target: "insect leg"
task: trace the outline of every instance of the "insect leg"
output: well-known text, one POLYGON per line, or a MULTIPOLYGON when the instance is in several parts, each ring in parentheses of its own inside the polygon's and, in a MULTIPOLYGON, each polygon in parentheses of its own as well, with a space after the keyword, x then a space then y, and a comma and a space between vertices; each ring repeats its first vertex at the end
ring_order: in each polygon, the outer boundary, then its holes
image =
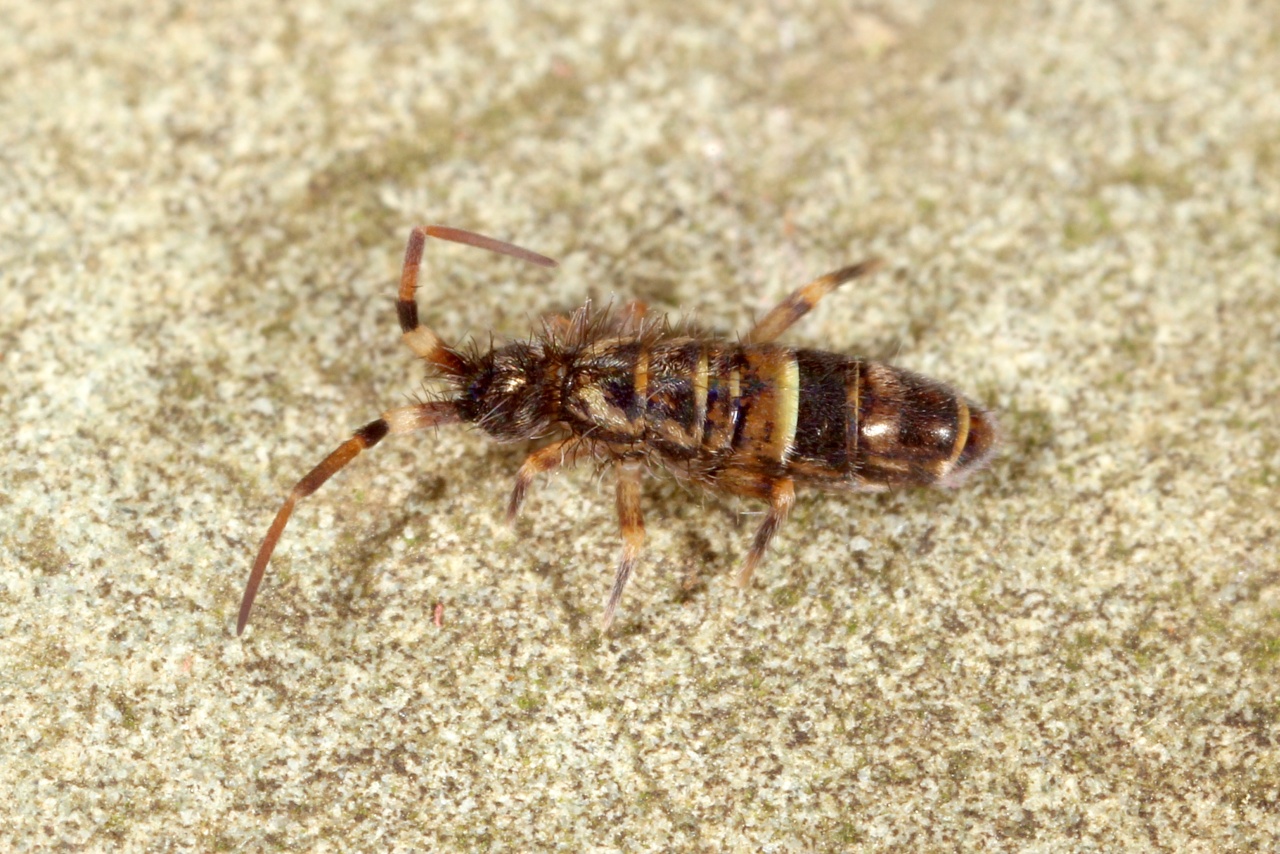
POLYGON ((543 266, 555 267, 556 261, 521 247, 461 229, 433 225, 415 227, 411 232, 406 250, 397 300, 397 311, 402 331, 402 338, 417 355, 449 373, 457 374, 463 372, 464 365, 458 354, 430 329, 420 325, 415 297, 426 237, 431 237, 474 246, 543 266))
POLYGON ((349 439, 343 443, 295 485, 279 510, 260 547, 244 592, 237 622, 237 635, 241 634, 247 624, 252 606, 265 572, 266 566, 297 502, 311 494, 364 450, 372 447, 388 434, 406 433, 434 426, 459 422, 460 418, 454 406, 447 402, 429 402, 388 410, 378 419, 362 427, 349 439))
POLYGON ((614 580, 601 622, 601 632, 607 631, 613 621, 617 608, 632 572, 642 550, 644 537, 644 524, 640 506, 642 464, 638 461, 623 461, 614 466, 617 476, 617 505, 620 526, 624 544, 622 556, 615 574, 614 580))
POLYGON ((521 465, 508 505, 507 514, 507 524, 512 523, 518 514, 526 495, 528 488, 537 475, 551 471, 564 465, 573 465, 576 461, 577 452, 584 443, 580 437, 570 437, 556 441, 530 454, 521 465))
POLYGON ((737 586, 745 588, 749 585, 756 569, 764 555, 772 539, 787 517, 795 501, 794 482, 791 478, 782 478, 773 484, 769 497, 770 506, 763 521, 757 531, 745 562, 736 580, 737 586))
POLYGON ((785 299, 756 324, 742 341, 747 344, 762 344, 771 342, 807 313, 825 296, 841 285, 851 280, 874 272, 883 266, 883 260, 872 258, 855 265, 849 266, 820 277, 800 287, 785 299))

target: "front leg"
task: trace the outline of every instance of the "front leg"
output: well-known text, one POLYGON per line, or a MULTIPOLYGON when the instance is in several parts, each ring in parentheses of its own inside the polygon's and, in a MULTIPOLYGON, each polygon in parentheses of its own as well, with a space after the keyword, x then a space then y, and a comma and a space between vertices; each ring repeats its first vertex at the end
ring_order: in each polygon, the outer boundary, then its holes
POLYGON ((508 524, 513 523, 524 501, 528 488, 536 476, 566 465, 571 466, 576 462, 579 451, 583 449, 586 443, 579 437, 570 437, 556 441, 528 455, 518 471, 516 482, 509 500, 507 515, 508 524))
POLYGON ((621 532, 623 539, 623 553, 616 572, 611 590, 601 622, 601 631, 606 633, 614 619, 616 611, 631 574, 643 548, 644 534, 644 524, 640 504, 642 464, 639 460, 620 461, 615 466, 617 481, 617 507, 621 532))

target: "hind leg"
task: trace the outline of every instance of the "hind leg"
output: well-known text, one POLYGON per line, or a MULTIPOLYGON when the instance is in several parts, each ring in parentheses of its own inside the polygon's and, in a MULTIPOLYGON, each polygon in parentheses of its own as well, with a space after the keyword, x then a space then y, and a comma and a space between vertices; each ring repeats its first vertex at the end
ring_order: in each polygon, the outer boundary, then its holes
POLYGON ((816 306, 821 299, 841 285, 856 278, 868 275, 883 266, 881 259, 873 258, 822 276, 797 289, 756 324, 742 341, 747 344, 759 344, 770 343, 816 306))
POLYGON ((787 518, 795 500, 794 481, 790 478, 782 478, 772 485, 768 499, 770 505, 765 518, 758 529, 747 557, 736 581, 737 586, 744 588, 748 586, 771 541, 787 518))

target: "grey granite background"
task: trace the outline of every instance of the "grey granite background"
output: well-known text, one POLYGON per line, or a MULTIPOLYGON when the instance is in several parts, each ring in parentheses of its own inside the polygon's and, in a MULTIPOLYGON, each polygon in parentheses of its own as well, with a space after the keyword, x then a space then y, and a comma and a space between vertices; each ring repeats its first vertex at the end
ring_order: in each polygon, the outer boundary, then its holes
POLYGON ((1265 2, 743 3, 105 3, 9 1, 0 12, 0 403, 6 431, 0 480, 0 837, 6 849, 236 850, 1213 851, 1273 849, 1280 824, 1280 522, 1280 6, 1265 2), (641 298, 724 331, 742 330, 801 281, 875 252, 891 269, 829 299, 786 340, 882 357, 953 383, 999 411, 1007 442, 997 462, 962 491, 804 497, 748 594, 732 587, 758 508, 647 482, 648 554, 608 638, 594 628, 619 546, 610 482, 583 468, 539 483, 514 534, 502 525, 503 502, 525 448, 496 446, 461 428, 387 440, 304 503, 286 534, 245 638, 232 625, 252 554, 287 488, 355 428, 420 390, 421 369, 399 341, 392 301, 404 239, 416 222, 443 222, 515 240, 563 261, 553 274, 460 246, 431 247, 422 317, 447 336, 525 335, 537 316, 593 300, 641 298))

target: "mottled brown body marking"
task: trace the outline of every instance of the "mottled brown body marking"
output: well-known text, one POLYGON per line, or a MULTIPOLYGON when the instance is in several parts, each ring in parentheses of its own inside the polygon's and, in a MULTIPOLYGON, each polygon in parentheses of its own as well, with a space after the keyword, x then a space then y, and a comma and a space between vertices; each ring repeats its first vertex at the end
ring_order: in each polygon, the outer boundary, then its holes
POLYGON ((643 548, 644 524, 640 506, 641 480, 646 467, 660 467, 707 489, 766 501, 767 508, 737 580, 745 587, 793 506, 797 485, 867 492, 907 486, 956 486, 987 462, 997 443, 992 416, 944 384, 896 367, 833 353, 776 344, 774 340, 832 290, 881 266, 875 259, 822 276, 794 291, 736 344, 648 319, 645 305, 633 301, 615 316, 593 314, 588 305, 569 317, 549 318, 540 337, 486 350, 457 350, 419 322, 415 295, 426 236, 477 246, 549 267, 556 263, 526 249, 459 229, 431 226, 413 229, 407 248, 396 305, 404 341, 449 388, 438 400, 391 410, 356 433, 294 487, 261 544, 242 603, 236 632, 243 631, 266 565, 296 503, 387 433, 404 433, 449 423, 472 423, 500 441, 522 441, 557 434, 553 442, 531 453, 519 470, 508 506, 508 518, 515 518, 535 477, 587 457, 613 465, 617 479, 616 501, 623 546, 601 627, 609 626, 643 548))

